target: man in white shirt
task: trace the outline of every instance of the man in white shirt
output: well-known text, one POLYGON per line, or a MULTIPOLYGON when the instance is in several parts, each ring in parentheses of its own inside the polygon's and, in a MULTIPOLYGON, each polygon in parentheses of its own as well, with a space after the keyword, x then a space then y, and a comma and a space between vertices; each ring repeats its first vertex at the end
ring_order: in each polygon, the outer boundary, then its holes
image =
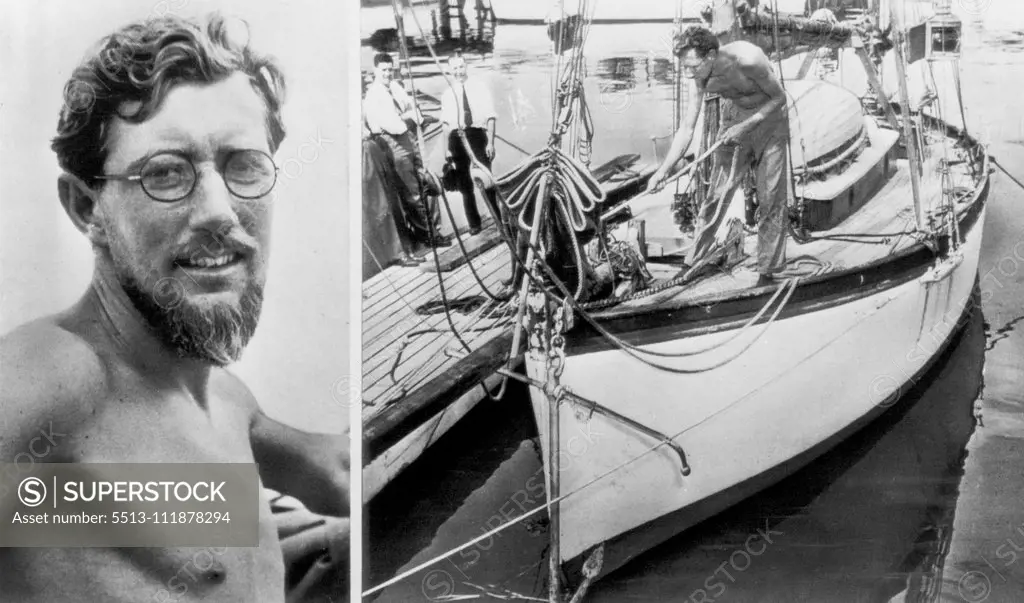
MULTIPOLYGON (((485 86, 469 80, 465 60, 460 53, 456 53, 448 61, 452 74, 453 85, 448 87, 442 95, 441 104, 443 131, 443 140, 447 140, 446 159, 451 160, 455 168, 457 187, 463 198, 465 214, 472 235, 481 231, 481 218, 476 201, 475 189, 470 174, 471 159, 466 148, 466 143, 476 160, 490 170, 495 153, 494 146, 496 119, 493 100, 489 91, 485 86), (465 144, 460 134, 465 134, 465 144)), ((486 198, 497 215, 498 209, 492 192, 486 198)))
POLYGON ((375 79, 368 87, 364 100, 365 124, 373 138, 387 147, 393 159, 395 169, 401 184, 397 193, 404 197, 401 206, 404 211, 406 224, 396 224, 401 231, 405 230, 412 239, 411 243, 420 243, 428 245, 441 245, 446 242, 438 234, 437 207, 425 208, 421 198, 421 183, 419 173, 424 167, 416 147, 415 127, 422 122, 422 117, 401 84, 394 80, 394 62, 388 53, 379 53, 374 57, 375 79))

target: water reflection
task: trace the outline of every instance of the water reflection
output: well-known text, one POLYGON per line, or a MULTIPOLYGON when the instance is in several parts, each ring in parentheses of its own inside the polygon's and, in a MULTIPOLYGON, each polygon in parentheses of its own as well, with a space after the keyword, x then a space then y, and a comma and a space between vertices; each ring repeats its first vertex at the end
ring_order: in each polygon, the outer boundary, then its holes
POLYGON ((990 35, 986 41, 986 46, 996 50, 1007 52, 1019 52, 1024 51, 1024 32, 1018 31, 1008 31, 990 35))
MULTIPOLYGON (((881 418, 808 467, 753 498, 646 553, 593 586, 587 602, 717 600, 724 596, 728 601, 932 600, 941 588, 943 560, 948 549, 966 445, 975 425, 973 407, 981 391, 985 341, 981 311, 974 313, 950 348, 915 388, 881 418)), ((373 585, 463 543, 539 505, 543 499, 543 481, 536 429, 524 391, 518 390, 506 402, 479 406, 429 453, 380 494, 368 510, 369 520, 366 586, 373 585)), ((491 585, 534 596, 544 596, 547 531, 545 521, 526 521, 386 590, 378 601, 440 600, 443 595, 479 593, 478 586, 491 585)))
MULTIPOLYGON (((470 6, 450 6, 447 1, 422 5, 415 9, 415 16, 410 16, 407 11, 403 11, 403 28, 405 32, 405 45, 411 56, 430 57, 429 43, 437 53, 448 53, 458 49, 464 52, 484 53, 493 51, 496 29, 495 15, 490 7, 478 2, 470 6)), ((398 52, 401 47, 399 29, 390 24, 386 27, 379 27, 360 43, 378 52, 398 52)), ((380 23, 379 15, 374 21, 380 23)))
POLYGON ((596 68, 593 74, 597 81, 598 91, 603 92, 615 92, 640 88, 646 88, 655 85, 670 87, 675 86, 674 66, 672 60, 661 58, 651 53, 647 55, 605 58, 596 61, 596 68))
MULTIPOLYGON (((651 139, 669 137, 673 120, 673 62, 664 40, 673 28, 664 24, 629 27, 613 26, 594 27, 587 42, 587 59, 584 74, 584 92, 596 129, 593 145, 593 167, 626 153, 641 153, 645 163, 655 160, 651 139)), ((542 148, 549 140, 555 84, 553 76, 558 59, 551 51, 551 42, 544 27, 497 25, 491 35, 492 47, 469 44, 464 47, 471 76, 487 82, 495 99, 498 116, 497 132, 500 137, 493 167, 497 173, 508 172, 524 158, 502 139, 531 152, 542 148)), ((435 64, 419 50, 412 51, 413 76, 418 91, 439 97, 448 84, 435 64)), ((398 48, 395 29, 381 28, 365 39, 361 59, 365 79, 371 77, 373 55, 377 47, 393 51, 398 48)), ((440 170, 444 154, 428 146, 426 161, 429 168, 440 170)), ((459 45, 454 39, 451 44, 435 48, 442 60, 459 45)), ((431 28, 428 10, 419 10, 421 23, 431 28)), ((412 31, 411 20, 407 19, 406 32, 412 31)), ((566 148, 575 142, 565 141, 566 148)))
POLYGON ((633 89, 636 85, 637 60, 632 57, 612 57, 598 60, 596 72, 599 90, 603 92, 633 89))

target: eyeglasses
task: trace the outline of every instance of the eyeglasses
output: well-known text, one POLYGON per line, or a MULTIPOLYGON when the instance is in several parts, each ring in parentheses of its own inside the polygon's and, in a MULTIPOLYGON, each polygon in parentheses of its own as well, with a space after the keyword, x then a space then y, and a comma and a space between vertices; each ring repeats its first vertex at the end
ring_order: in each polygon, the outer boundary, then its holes
POLYGON ((707 61, 707 57, 692 61, 687 61, 685 60, 680 63, 681 69, 684 74, 692 75, 696 73, 700 68, 704 66, 707 61))
MULTIPOLYGON (((138 181, 144 192, 155 201, 168 203, 184 199, 193 192, 198 178, 194 163, 182 153, 166 151, 154 155, 145 161, 136 174, 98 175, 99 180, 138 181)), ((256 199, 267 195, 276 184, 278 169, 270 156, 259 150, 248 149, 231 151, 218 169, 228 189, 233 195, 245 199, 256 199)))

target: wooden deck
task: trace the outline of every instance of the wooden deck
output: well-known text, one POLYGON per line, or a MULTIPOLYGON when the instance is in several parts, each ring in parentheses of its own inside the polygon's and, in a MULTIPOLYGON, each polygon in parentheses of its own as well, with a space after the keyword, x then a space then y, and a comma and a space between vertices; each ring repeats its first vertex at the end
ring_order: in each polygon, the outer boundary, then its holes
MULTIPOLYGON (((420 267, 390 267, 366 282, 363 287, 363 400, 369 416, 397 401, 452 365, 457 360, 444 352, 464 353, 469 351, 459 342, 460 338, 474 350, 503 331, 510 321, 507 317, 497 317, 499 308, 488 300, 467 263, 449 272, 428 272, 420 267), (449 303, 464 301, 471 296, 478 302, 478 308, 466 310, 454 307, 451 312, 452 325, 441 308, 428 314, 416 312, 426 304, 441 305, 440 277, 449 303)), ((510 275, 508 248, 498 246, 473 259, 472 265, 482 281, 493 294, 503 290, 500 280, 510 275)), ((434 260, 428 255, 427 264, 434 260)))

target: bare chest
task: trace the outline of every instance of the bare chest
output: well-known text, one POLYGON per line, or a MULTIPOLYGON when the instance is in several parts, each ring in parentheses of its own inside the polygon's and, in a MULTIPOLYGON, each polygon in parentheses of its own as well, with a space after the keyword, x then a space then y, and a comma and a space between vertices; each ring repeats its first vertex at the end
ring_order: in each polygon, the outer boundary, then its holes
POLYGON ((32 549, 8 549, 0 553, 7 574, 1 581, 4 590, 25 603, 68 601, 102 601, 112 603, 143 601, 166 602, 216 601, 246 603, 257 601, 271 603, 284 601, 283 565, 276 545, 264 545, 257 548, 200 547, 194 548, 136 548, 114 549, 92 548, 32 549))
MULTIPOLYGON (((283 602, 284 570, 276 526, 266 495, 260 496, 259 547, 244 548, 210 546, 190 548, 151 548, 11 549, 0 555, 18 568, 14 592, 23 592, 25 602, 77 600, 100 601, 191 601, 206 600, 247 602, 283 602)), ((204 407, 178 392, 167 391, 127 378, 115 380, 107 397, 91 405, 88 419, 61 433, 53 433, 52 462, 98 463, 254 463, 249 433, 250 411, 240 402, 212 393, 204 407)))
POLYGON ((739 73, 712 74, 705 87, 707 93, 717 95, 732 102, 737 106, 746 109, 754 109, 764 104, 769 98, 753 81, 739 73))
POLYGON ((245 406, 235 401, 212 393, 203 407, 182 392, 163 389, 129 378, 115 379, 107 397, 90 407, 88 419, 76 427, 74 433, 66 434, 56 450, 65 462, 132 463, 252 463, 253 458, 249 436, 249 413, 245 406))

